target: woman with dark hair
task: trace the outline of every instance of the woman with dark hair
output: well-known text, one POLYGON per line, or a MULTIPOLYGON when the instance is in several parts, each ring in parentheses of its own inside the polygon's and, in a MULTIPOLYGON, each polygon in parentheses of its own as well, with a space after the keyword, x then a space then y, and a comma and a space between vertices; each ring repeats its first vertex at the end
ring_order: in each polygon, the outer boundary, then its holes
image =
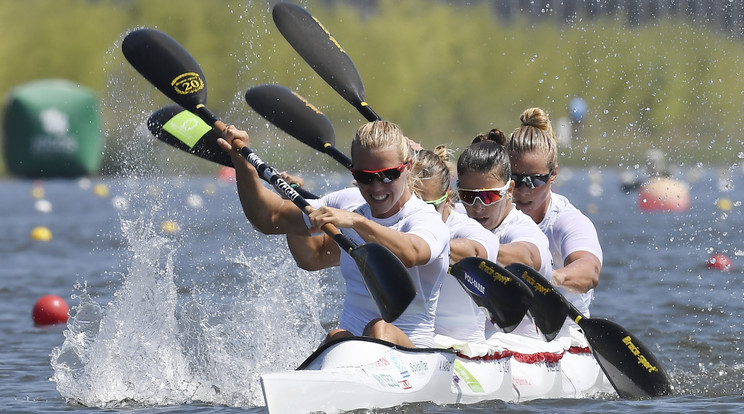
MULTIPOLYGON (((512 201, 514 184, 511 178, 511 169, 508 155, 504 147, 505 137, 501 130, 495 129, 486 134, 475 138, 460 156, 457 161, 459 208, 497 236, 500 242, 498 257, 498 262, 505 266, 514 263, 522 263, 534 268, 550 279, 552 271, 547 239, 530 217, 516 209, 512 201)), ((534 338, 541 338, 533 323, 526 318, 513 333, 534 338)), ((490 324, 486 324, 486 338, 496 332, 490 324)))

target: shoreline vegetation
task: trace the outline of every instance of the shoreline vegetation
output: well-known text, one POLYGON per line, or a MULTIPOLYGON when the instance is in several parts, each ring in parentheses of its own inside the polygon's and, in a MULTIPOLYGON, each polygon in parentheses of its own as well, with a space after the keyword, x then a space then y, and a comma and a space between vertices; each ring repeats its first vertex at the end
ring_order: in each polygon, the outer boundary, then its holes
MULTIPOLYGON (((643 168, 647 150, 664 150, 669 165, 684 167, 739 164, 744 156, 741 140, 744 81, 739 75, 744 57, 743 41, 680 17, 666 17, 632 27, 621 14, 594 18, 577 17, 572 24, 562 24, 556 19, 533 19, 522 13, 505 20, 487 3, 379 0, 374 7, 357 8, 349 2, 297 1, 327 27, 357 66, 364 82, 367 100, 382 117, 398 123, 409 136, 429 148, 444 143, 458 153, 478 134, 497 127, 508 133, 518 126, 520 113, 530 106, 546 109, 554 126, 569 116, 568 103, 575 97, 583 98, 588 106, 581 133, 560 150, 561 164, 615 168, 643 168)), ((143 0, 33 0, 0 3, 0 26, 6 35, 0 49, 0 91, 5 97, 15 86, 39 79, 63 77, 98 92, 105 138, 104 173, 120 173, 122 151, 136 151, 119 138, 138 134, 128 116, 142 120, 169 101, 161 97, 128 66, 120 51, 121 38, 135 27, 155 27, 173 36, 196 57, 208 77, 211 109, 250 131, 266 160, 278 166, 301 165, 305 168, 336 169, 335 165, 260 120, 242 100, 246 89, 262 83, 277 83, 298 91, 328 116, 336 128, 337 147, 346 153, 354 131, 364 119, 311 70, 277 31, 271 18, 270 1, 225 1, 218 6, 201 0, 181 0, 175 8, 174 3, 143 0)), ((193 164, 191 172, 216 170, 215 166, 160 145, 152 138, 151 162, 166 158, 180 164, 193 164)), ((0 160, 0 175, 5 175, 4 160, 0 160)))

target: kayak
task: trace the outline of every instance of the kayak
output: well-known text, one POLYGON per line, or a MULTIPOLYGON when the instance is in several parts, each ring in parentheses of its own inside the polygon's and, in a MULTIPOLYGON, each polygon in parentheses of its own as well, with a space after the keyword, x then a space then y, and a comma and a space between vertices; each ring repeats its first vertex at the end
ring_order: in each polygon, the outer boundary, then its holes
POLYGON ((342 338, 322 345, 295 370, 262 374, 261 382, 265 403, 270 414, 322 411, 328 413, 359 409, 385 408, 413 402, 430 402, 438 404, 465 404, 491 400, 518 402, 541 398, 583 398, 603 394, 614 394, 613 388, 603 373, 580 332, 576 331, 547 342, 506 333, 498 333, 482 344, 468 344, 440 335, 435 336, 435 348, 405 348, 377 339, 365 337, 342 338))

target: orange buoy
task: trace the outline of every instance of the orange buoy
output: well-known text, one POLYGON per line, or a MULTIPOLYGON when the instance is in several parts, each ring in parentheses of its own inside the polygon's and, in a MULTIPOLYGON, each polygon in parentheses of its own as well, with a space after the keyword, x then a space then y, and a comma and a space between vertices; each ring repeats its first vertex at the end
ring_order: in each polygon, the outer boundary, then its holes
POLYGON ((50 325, 60 323, 66 323, 69 317, 69 307, 63 298, 55 295, 46 295, 38 299, 33 308, 32 315, 33 320, 36 325, 50 325))
POLYGON ((684 212, 690 207, 689 189, 687 184, 679 180, 666 177, 657 177, 651 179, 640 188, 638 202, 642 211, 684 212))

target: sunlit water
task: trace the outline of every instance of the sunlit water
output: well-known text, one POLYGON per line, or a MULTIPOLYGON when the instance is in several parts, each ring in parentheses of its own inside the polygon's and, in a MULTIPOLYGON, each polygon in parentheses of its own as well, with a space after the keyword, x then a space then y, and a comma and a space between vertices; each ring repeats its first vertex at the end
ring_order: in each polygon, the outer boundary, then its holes
MULTIPOLYGON (((283 237, 259 235, 244 219, 233 184, 204 176, 94 180, 108 187, 110 194, 100 196, 86 182, 56 180, 39 183, 17 180, 0 181, 0 260, 0 329, 0 410, 10 412, 104 411, 185 412, 210 411, 265 412, 259 382, 261 373, 294 368, 315 348, 340 311, 342 284, 336 271, 308 272, 296 269, 283 237), (30 316, 34 301, 45 294, 58 294, 69 301, 72 316, 67 326, 34 327, 30 316), (33 187, 40 186, 53 211, 46 213, 34 208, 33 187), (28 233, 39 224, 51 229, 54 238, 46 243, 32 240, 28 233), (164 222, 177 223, 177 232, 164 231, 164 222)), ((605 263, 592 313, 619 322, 653 349, 673 378, 677 396, 644 401, 598 400, 541 400, 524 403, 489 402, 461 407, 414 404, 387 412, 464 412, 571 410, 599 412, 678 411, 738 411, 744 409, 741 349, 744 284, 742 280, 742 176, 738 170, 726 171, 722 180, 720 172, 707 169, 691 186, 691 210, 682 214, 640 213, 636 195, 622 193, 617 171, 564 170, 559 191, 569 196, 596 223, 605 252, 605 263), (707 269, 705 262, 714 250, 731 256, 735 268, 729 274, 707 269), (727 212, 716 207, 718 198, 730 199, 734 206, 727 212)), ((322 177, 317 192, 341 187, 345 180, 322 177)))

